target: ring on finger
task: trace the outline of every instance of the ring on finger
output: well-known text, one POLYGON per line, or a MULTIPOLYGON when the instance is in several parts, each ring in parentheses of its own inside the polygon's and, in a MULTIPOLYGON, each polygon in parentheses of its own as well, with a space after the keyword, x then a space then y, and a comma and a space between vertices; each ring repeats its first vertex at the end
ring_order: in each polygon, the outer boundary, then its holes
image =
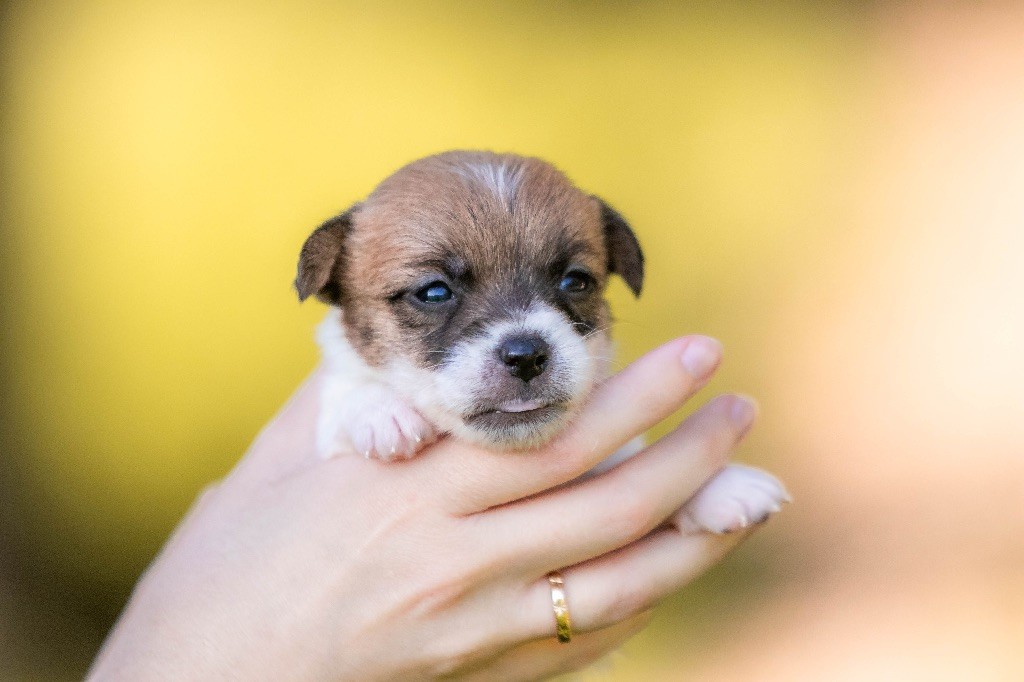
POLYGON ((552 571, 547 577, 551 591, 551 595, 556 627, 556 635, 559 643, 569 643, 572 636, 572 625, 566 599, 564 578, 560 572, 552 571))

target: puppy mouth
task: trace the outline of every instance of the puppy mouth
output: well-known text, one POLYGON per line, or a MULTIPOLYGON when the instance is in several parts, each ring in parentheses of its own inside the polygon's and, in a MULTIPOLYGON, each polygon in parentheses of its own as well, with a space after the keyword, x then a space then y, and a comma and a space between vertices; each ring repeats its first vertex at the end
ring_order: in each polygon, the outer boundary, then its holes
POLYGON ((520 413, 533 411, 547 407, 550 404, 540 400, 511 400, 500 404, 496 407, 494 411, 506 413, 520 413))
POLYGON ((546 402, 539 400, 510 400, 473 414, 465 418, 467 424, 483 429, 504 428, 520 425, 533 425, 547 423, 563 415, 568 410, 568 405, 563 402, 546 402))

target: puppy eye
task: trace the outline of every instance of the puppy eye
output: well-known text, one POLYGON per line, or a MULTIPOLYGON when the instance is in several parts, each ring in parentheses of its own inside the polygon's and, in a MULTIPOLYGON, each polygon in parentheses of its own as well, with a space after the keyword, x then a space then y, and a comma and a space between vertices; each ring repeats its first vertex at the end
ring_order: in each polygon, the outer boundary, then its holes
POLYGON ((568 272, 562 279, 559 284, 559 288, 562 292, 575 294, 585 292, 590 288, 592 280, 586 273, 578 272, 568 272))
POLYGON ((421 288, 415 293, 415 297, 420 301, 424 303, 433 304, 443 303, 452 299, 454 294, 448 285, 440 281, 435 281, 421 288))

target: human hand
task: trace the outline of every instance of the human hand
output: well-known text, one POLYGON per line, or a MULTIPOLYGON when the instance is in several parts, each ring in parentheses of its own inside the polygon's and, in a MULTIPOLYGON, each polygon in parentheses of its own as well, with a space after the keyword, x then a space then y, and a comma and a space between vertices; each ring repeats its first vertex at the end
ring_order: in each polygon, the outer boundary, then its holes
POLYGON ((614 648, 644 626, 651 608, 717 561, 746 534, 717 535, 688 531, 677 510, 721 468, 755 416, 747 399, 724 395, 709 402, 668 435, 609 472, 583 480, 574 480, 637 435, 671 414, 709 379, 721 355, 716 341, 688 336, 657 348, 603 384, 575 421, 549 445, 524 453, 491 452, 446 439, 411 461, 388 465, 355 457, 325 460, 315 457, 313 439, 320 375, 316 372, 263 432, 233 472, 204 493, 140 582, 91 671, 90 679, 403 680, 450 678, 473 680, 533 680, 581 667, 614 648), (546 574, 562 568, 575 635, 567 646, 556 642, 550 592, 546 574), (689 371, 682 356, 706 359, 689 371))

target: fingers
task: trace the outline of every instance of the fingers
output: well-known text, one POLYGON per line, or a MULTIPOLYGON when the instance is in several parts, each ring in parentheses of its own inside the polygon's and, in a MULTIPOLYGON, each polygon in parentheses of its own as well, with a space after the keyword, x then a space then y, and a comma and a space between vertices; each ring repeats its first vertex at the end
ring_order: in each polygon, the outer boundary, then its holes
POLYGON ((417 465, 429 467, 444 479, 452 512, 472 513, 529 496, 573 479, 590 469, 630 440, 670 415, 708 380, 721 359, 721 345, 708 337, 692 336, 670 342, 647 354, 600 386, 574 421, 550 443, 538 449, 525 452, 487 452, 468 446, 452 443, 417 465))
POLYGON ((485 538, 500 538, 503 546, 510 551, 508 562, 532 573, 543 572, 557 566, 569 566, 624 546, 646 535, 676 511, 725 465, 730 452, 752 423, 756 410, 750 399, 729 395, 714 399, 692 415, 672 432, 631 459, 603 475, 536 497, 494 509, 478 516, 485 538))
MULTIPOLYGON (((672 525, 659 530, 634 544, 580 565, 563 570, 568 604, 575 632, 585 632, 604 628, 650 609, 666 597, 679 590, 717 562, 747 536, 746 532, 724 535, 702 534, 684 534, 672 525)), ((530 598, 523 600, 528 612, 524 613, 524 633, 540 637, 551 631, 550 615, 543 612, 551 609, 550 590, 546 579, 539 579, 530 589, 530 598)))
POLYGON ((602 630, 576 635, 569 644, 558 643, 554 635, 553 622, 550 636, 524 644, 459 679, 475 682, 502 682, 544 680, 556 675, 581 669, 614 651, 647 625, 651 616, 650 612, 644 612, 602 630))

